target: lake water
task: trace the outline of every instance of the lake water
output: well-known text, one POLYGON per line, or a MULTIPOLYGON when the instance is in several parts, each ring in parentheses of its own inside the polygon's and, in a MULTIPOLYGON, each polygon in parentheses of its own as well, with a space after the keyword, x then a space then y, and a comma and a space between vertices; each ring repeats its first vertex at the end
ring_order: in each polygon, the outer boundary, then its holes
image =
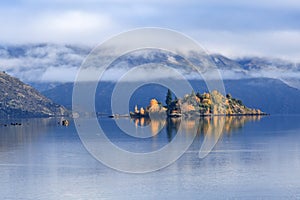
MULTIPOLYGON (((68 128, 58 125, 58 119, 29 119, 19 120, 23 126, 4 126, 4 121, 0 121, 0 199, 126 199, 300 199, 300 116, 267 116, 263 117, 237 117, 213 119, 187 120, 175 120, 171 121, 157 120, 150 121, 144 120, 117 119, 125 123, 132 124, 136 126, 147 126, 149 130, 154 132, 162 128, 159 133, 150 138, 142 139, 133 138, 122 133, 116 126, 114 119, 103 118, 98 119, 110 140, 121 148, 135 152, 146 152, 156 150, 168 144, 175 137, 178 126, 182 124, 185 136, 189 138, 189 132, 197 124, 197 134, 191 146, 178 160, 169 166, 154 172, 142 174, 133 174, 116 171, 104 165, 93 157, 84 147, 77 133, 73 120, 68 128), (199 158, 199 150, 205 137, 216 137, 214 131, 218 129, 218 120, 223 120, 224 126, 216 144, 210 153, 202 159, 199 158)), ((146 167, 148 163, 142 163, 146 167)))

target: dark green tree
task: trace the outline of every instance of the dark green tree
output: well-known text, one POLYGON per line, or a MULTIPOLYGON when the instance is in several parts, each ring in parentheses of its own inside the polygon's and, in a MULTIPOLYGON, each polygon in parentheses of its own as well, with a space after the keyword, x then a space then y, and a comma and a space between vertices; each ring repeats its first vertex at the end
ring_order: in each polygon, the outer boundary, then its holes
POLYGON ((170 89, 168 89, 165 102, 168 108, 170 108, 170 106, 172 102, 172 94, 170 89))
POLYGON ((235 101, 238 103, 238 104, 243 105, 243 102, 242 101, 238 99, 238 100, 235 101))
POLYGON ((232 96, 229 92, 227 95, 226 93, 226 98, 231 99, 232 97, 232 96))

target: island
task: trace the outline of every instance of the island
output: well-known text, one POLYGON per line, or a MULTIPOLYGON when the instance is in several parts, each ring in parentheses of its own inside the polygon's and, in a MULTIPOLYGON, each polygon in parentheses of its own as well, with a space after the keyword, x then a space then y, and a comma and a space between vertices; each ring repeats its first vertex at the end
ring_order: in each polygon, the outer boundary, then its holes
POLYGON ((149 104, 146 108, 135 106, 134 111, 130 112, 130 117, 134 118, 149 117, 171 117, 178 118, 176 117, 215 116, 219 116, 250 115, 266 115, 268 114, 263 112, 259 109, 255 109, 246 107, 240 99, 233 98, 231 94, 227 94, 226 97, 216 90, 214 90, 210 93, 206 92, 202 94, 193 92, 191 94, 187 94, 181 99, 177 98, 173 99, 171 90, 168 89, 166 96, 165 105, 155 99, 156 98, 151 99, 149 104))

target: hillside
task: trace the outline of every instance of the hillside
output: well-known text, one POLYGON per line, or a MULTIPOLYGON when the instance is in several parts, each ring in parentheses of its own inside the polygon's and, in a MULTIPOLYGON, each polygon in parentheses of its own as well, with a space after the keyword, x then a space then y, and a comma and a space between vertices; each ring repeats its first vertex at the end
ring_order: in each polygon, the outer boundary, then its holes
POLYGON ((39 93, 39 92, 30 86, 25 84, 18 79, 10 76, 4 72, 0 72, 0 118, 10 118, 33 117, 39 117, 58 116, 67 115, 68 111, 62 106, 58 105, 39 93))
MULTIPOLYGON (((80 45, 71 45, 44 43, 39 43, 35 44, 19 44, 11 45, 0 44, 0 63, 2 63, 0 67, 1 71, 5 71, 14 76, 31 85, 40 91, 50 89, 59 82, 74 81, 77 71, 84 59, 89 53, 92 47, 80 45)), ((190 60, 201 65, 201 60, 209 58, 218 68, 223 78, 228 80, 233 79, 260 78, 275 78, 281 80, 285 83, 295 88, 300 89, 300 63, 295 63, 291 61, 265 57, 253 57, 239 58, 232 59, 219 54, 211 54, 206 56, 202 55, 198 55, 194 53, 188 56, 190 60)), ((180 70, 181 73, 186 75, 190 78, 194 76, 190 68, 186 68, 187 64, 180 56, 161 51, 154 50, 141 51, 122 56, 111 65, 119 69, 129 69, 135 66, 148 63, 159 63, 168 65, 180 70)))
MULTIPOLYGON (((300 114, 300 106, 298 102, 300 98, 300 90, 291 87, 279 80, 266 78, 255 78, 251 79, 229 80, 224 80, 224 82, 226 93, 230 93, 234 97, 242 100, 243 103, 251 108, 256 108, 271 114, 300 114)), ((147 84, 137 89, 132 96, 130 102, 130 110, 133 110, 136 104, 140 107, 146 107, 148 103, 152 98, 156 98, 160 102, 165 102, 166 88, 156 84, 147 84)), ((72 104, 72 91, 73 83, 68 83, 56 87, 50 90, 42 92, 43 94, 57 103, 65 106, 71 110, 72 104)), ((98 87, 96 93, 96 111, 104 113, 111 113, 110 95, 111 95, 115 84, 111 82, 101 82, 101 86, 98 87)), ((206 84, 200 80, 190 80, 191 84, 195 92, 201 92, 199 93, 207 92, 206 84)), ((127 85, 131 83, 123 83, 127 85)), ((187 91, 188 93, 192 91, 187 91)))

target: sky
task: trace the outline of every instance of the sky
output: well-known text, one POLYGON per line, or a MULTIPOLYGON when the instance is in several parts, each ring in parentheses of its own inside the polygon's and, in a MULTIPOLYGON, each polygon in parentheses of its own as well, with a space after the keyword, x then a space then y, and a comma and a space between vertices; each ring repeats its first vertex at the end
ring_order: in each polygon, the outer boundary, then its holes
POLYGON ((193 38, 203 46, 208 52, 219 53, 232 58, 248 56, 275 57, 300 62, 300 0, 287 0, 283 1, 277 0, 205 0, 153 0, 149 1, 141 0, 87 0, 83 1, 75 0, 12 0, 10 1, 0 1, 0 25, 1 29, 0 44, 21 44, 46 42, 62 44, 81 44, 94 46, 117 34, 131 29, 143 27, 159 27, 173 29, 183 33, 193 38))

